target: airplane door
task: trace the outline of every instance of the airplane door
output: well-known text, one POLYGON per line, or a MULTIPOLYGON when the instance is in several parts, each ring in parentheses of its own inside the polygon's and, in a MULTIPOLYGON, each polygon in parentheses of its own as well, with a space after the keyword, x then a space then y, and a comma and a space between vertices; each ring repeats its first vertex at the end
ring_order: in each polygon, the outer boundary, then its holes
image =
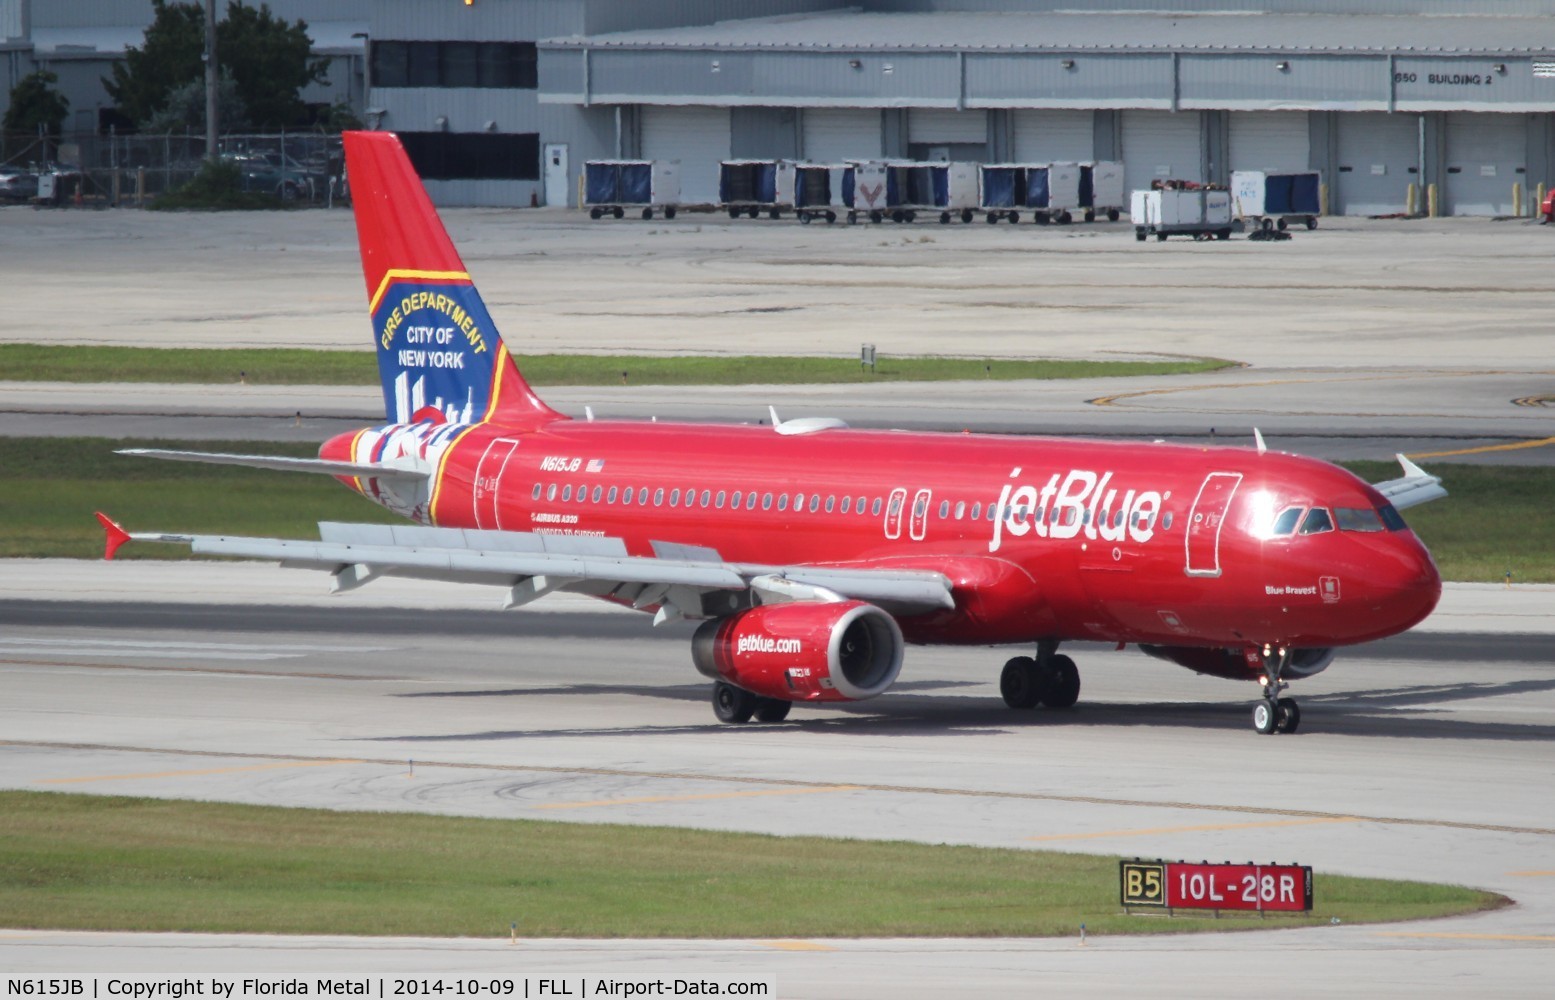
POLYGON ((472 489, 473 519, 477 528, 488 529, 500 529, 499 491, 502 473, 518 442, 512 439, 495 439, 488 445, 478 464, 472 489))
POLYGON ((916 493, 911 514, 910 529, 910 535, 913 540, 920 541, 925 537, 931 493, 930 489, 921 489, 916 493))
POLYGON ((1218 577, 1221 573, 1218 546, 1225 516, 1232 498, 1243 477, 1240 473, 1215 472, 1208 475, 1201 487, 1189 515, 1186 533, 1186 558, 1185 573, 1192 576, 1218 577))
POLYGON ((889 496, 886 509, 884 525, 885 537, 892 540, 899 538, 901 531, 902 515, 906 500, 907 492, 905 488, 896 488, 889 496))

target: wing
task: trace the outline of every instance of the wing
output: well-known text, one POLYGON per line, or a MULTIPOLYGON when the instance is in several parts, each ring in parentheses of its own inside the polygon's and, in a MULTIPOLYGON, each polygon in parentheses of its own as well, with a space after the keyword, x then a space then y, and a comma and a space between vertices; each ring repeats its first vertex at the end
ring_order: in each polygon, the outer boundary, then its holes
POLYGON ((96 516, 108 533, 107 559, 129 540, 186 544, 199 554, 280 561, 283 566, 320 569, 333 574, 333 592, 348 591, 382 576, 502 585, 509 589, 504 608, 519 607, 555 591, 583 593, 641 609, 656 608, 655 625, 681 618, 715 618, 753 604, 778 601, 859 599, 903 615, 955 608, 951 581, 941 573, 919 569, 765 565, 726 562, 710 549, 655 542, 655 557, 630 556, 622 539, 431 527, 320 522, 318 541, 233 536, 127 532, 101 512, 96 516))
POLYGON ((116 453, 126 455, 196 463, 234 465, 281 471, 296 471, 322 474, 414 482, 424 481, 430 478, 431 470, 418 460, 408 458, 400 460, 406 464, 380 463, 358 463, 289 457, 196 452, 158 449, 120 449, 116 453))
POLYGON ((1404 473, 1403 477, 1374 484, 1375 488, 1398 509, 1403 509, 1447 496, 1447 491, 1441 484, 1441 478, 1426 472, 1401 453, 1396 456, 1404 473))

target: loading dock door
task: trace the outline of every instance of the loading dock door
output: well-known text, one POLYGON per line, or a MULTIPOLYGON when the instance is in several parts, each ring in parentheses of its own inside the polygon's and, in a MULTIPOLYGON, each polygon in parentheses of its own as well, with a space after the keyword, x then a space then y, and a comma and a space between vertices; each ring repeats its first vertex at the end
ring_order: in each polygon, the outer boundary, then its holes
POLYGON ((1304 171, 1309 169, 1310 147, 1308 116, 1307 112, 1234 112, 1229 113, 1229 165, 1231 171, 1304 171))
POLYGON ((883 154, 881 112, 877 109, 849 109, 805 108, 802 112, 802 158, 811 162, 836 164, 848 159, 878 159, 883 154))
POLYGON ((1124 110, 1122 114, 1122 143, 1125 168, 1125 190, 1149 190, 1152 181, 1167 178, 1200 182, 1205 181, 1200 130, 1200 114, 1196 112, 1173 112, 1154 110, 1124 110))
POLYGON ((1419 116, 1412 114, 1392 114, 1384 112, 1356 112, 1337 114, 1338 175, 1330 181, 1333 214, 1358 215, 1386 215, 1405 211, 1409 184, 1418 182, 1419 140, 1419 116))
POLYGON ((730 158, 731 138, 730 114, 728 108, 642 106, 642 158, 657 160, 678 160, 680 164, 680 202, 684 204, 716 204, 718 200, 719 165, 721 161, 730 158))
POLYGON ((1446 169, 1443 210, 1450 215, 1496 216, 1516 214, 1512 199, 1512 185, 1522 182, 1526 188, 1527 115, 1471 112, 1451 112, 1446 115, 1446 169))
POLYGON ((1020 163, 1082 162, 1094 160, 1094 112, 1087 110, 1056 109, 1052 110, 1018 109, 1013 112, 1013 161, 1020 163))

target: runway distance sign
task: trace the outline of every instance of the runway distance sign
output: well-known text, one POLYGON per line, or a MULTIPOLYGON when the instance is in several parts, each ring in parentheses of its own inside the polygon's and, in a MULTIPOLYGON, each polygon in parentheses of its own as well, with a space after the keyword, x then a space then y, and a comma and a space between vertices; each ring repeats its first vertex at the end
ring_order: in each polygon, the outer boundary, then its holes
POLYGON ((1120 866, 1120 901, 1126 908, 1201 909, 1267 912, 1308 912, 1313 907, 1313 877, 1311 867, 1298 865, 1121 861, 1120 866))

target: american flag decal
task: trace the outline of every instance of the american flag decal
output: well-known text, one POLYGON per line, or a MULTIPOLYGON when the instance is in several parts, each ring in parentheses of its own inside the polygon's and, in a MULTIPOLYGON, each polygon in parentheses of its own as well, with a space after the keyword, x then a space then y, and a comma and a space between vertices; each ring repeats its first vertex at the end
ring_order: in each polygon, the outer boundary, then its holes
POLYGON ((592 473, 602 472, 605 464, 603 460, 597 459, 589 459, 586 464, 586 471, 592 473))

